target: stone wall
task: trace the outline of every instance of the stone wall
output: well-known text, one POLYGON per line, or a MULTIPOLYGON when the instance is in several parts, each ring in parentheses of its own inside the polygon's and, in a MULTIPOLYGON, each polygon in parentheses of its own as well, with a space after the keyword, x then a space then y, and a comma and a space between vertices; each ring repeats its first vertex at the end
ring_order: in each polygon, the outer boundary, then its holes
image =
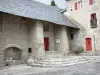
POLYGON ((69 43, 70 51, 75 51, 79 49, 80 48, 81 48, 85 50, 83 46, 84 36, 83 34, 85 33, 82 33, 82 31, 78 29, 70 28, 68 28, 67 31, 68 31, 68 35, 69 43), (73 39, 71 39, 71 34, 73 34, 73 39))
POLYGON ((38 58, 40 58, 44 57, 45 53, 44 52, 44 40, 43 29, 43 25, 42 21, 35 20, 24 18, 21 17, 8 14, 2 13, 2 17, 0 21, 0 30, 1 28, 0 33, 0 60, 4 60, 4 52, 7 48, 11 47, 15 47, 20 49, 21 51, 22 49, 23 56, 22 54, 22 59, 25 60, 26 63, 27 58, 31 56, 38 58), (32 53, 28 53, 28 48, 32 48, 32 53))
POLYGON ((1 21, 2 21, 1 25, 0 26, 1 27, 0 30, 1 28, 0 35, 0 60, 4 60, 4 50, 9 47, 17 47, 23 51, 24 54, 24 52, 27 53, 28 47, 28 29, 26 23, 26 21, 22 19, 21 18, 21 17, 16 16, 8 14, 4 14, 3 12, 2 16, 2 20, 0 20, 1 21))
POLYGON ((44 58, 45 54, 44 49, 44 41, 43 28, 43 22, 42 21, 34 20, 36 21, 30 20, 29 21, 31 22, 28 23, 29 27, 29 47, 32 48, 32 56, 35 58, 40 59, 44 58))
POLYGON ((38 59, 43 59, 45 57, 44 42, 44 37, 49 37, 49 50, 52 51, 59 51, 63 53, 64 54, 68 53, 69 49, 67 34, 67 31, 65 26, 58 25, 52 24, 54 23, 45 22, 37 20, 27 19, 29 18, 23 18, 21 17, 8 14, 2 13, 2 17, 0 17, 0 60, 4 60, 4 52, 7 48, 14 47, 18 48, 18 49, 22 50, 22 59, 23 59, 25 63, 27 59, 27 58, 31 56, 38 59), (43 26, 47 24, 48 25, 49 25, 50 29, 49 27, 49 32, 44 32, 43 30, 43 26), (28 53, 28 48, 32 48, 32 53, 28 53), (57 42, 58 40, 58 44, 57 42))
POLYGON ((28 41, 29 45, 28 43, 29 48, 32 48, 32 53, 30 54, 34 57, 37 57, 34 55, 37 55, 36 44, 36 27, 35 23, 36 25, 35 21, 34 21, 30 19, 31 20, 27 20, 30 21, 28 23, 29 27, 28 32, 29 32, 28 37, 29 35, 28 41))
POLYGON ((54 29, 55 41, 54 39, 55 43, 55 51, 61 51, 61 44, 60 46, 61 41, 62 31, 61 33, 62 26, 59 26, 55 25, 54 28, 54 29), (57 42, 58 39, 58 44, 57 42))
POLYGON ((55 41, 54 39, 55 43, 55 49, 56 51, 60 51, 62 54, 67 55, 68 55, 69 49, 69 45, 68 36, 67 27, 58 25, 55 25, 54 28, 54 33, 55 41))
POLYGON ((95 0, 95 3, 91 5, 89 5, 89 0, 82 0, 82 7, 80 7, 80 9, 78 5, 78 10, 75 10, 74 7, 74 3, 80 1, 78 0, 73 1, 75 0, 70 0, 68 1, 67 2, 67 10, 68 10, 65 14, 66 16, 70 16, 72 18, 80 24, 79 27, 80 27, 80 31, 76 33, 75 31, 74 36, 75 34, 75 39, 74 40, 75 44, 78 44, 78 46, 83 46, 85 51, 86 52, 87 52, 86 49, 85 39, 87 38, 91 38, 92 40, 92 50, 93 54, 97 53, 95 54, 100 55, 100 41, 99 43, 100 37, 99 39, 100 31, 100 24, 99 26, 100 22, 100 17, 99 19, 100 13, 99 14, 100 10, 99 8, 100 6, 100 0, 95 0), (97 23, 98 27, 96 28, 91 28, 90 23, 90 15, 94 13, 96 13, 97 17, 97 23), (72 8, 72 12, 71 10, 72 8))

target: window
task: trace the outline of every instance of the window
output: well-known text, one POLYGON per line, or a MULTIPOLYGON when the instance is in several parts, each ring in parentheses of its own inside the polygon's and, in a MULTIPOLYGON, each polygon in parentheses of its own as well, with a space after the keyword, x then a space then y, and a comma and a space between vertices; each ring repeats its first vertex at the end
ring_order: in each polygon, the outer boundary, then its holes
POLYGON ((96 28, 97 26, 97 22, 96 13, 92 14, 91 13, 90 25, 91 23, 91 28, 96 28))
POLYGON ((70 36, 71 38, 72 41, 74 38, 74 34, 72 32, 70 36))
POLYGON ((78 2, 78 8, 82 8, 83 7, 82 2, 82 0, 81 0, 79 1, 78 2))
POLYGON ((50 26, 46 25, 44 27, 44 32, 49 32, 49 27, 50 26))
POLYGON ((28 53, 32 53, 32 48, 28 48, 28 53))

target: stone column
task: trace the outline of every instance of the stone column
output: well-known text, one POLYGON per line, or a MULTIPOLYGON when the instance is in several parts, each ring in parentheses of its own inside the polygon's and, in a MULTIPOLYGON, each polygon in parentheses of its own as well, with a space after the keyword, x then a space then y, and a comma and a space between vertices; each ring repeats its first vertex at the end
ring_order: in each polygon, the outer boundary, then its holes
POLYGON ((58 51, 64 55, 68 55, 69 53, 69 48, 68 39, 66 26, 64 26, 56 25, 55 28, 55 50, 58 51))
POLYGON ((36 38, 37 46, 36 44, 37 50, 38 59, 43 59, 45 56, 44 43, 44 36, 43 29, 43 25, 42 21, 36 21, 36 38))
POLYGON ((62 47, 61 51, 64 55, 68 55, 69 53, 69 47, 68 38, 66 26, 62 26, 62 28, 61 33, 62 31, 61 40, 61 49, 62 47))

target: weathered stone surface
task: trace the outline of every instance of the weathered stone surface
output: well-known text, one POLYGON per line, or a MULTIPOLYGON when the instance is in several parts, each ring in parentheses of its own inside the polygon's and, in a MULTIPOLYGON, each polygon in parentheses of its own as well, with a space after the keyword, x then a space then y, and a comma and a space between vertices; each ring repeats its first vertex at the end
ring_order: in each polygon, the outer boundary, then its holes
POLYGON ((54 33, 55 31, 54 35, 55 34, 54 38, 55 36, 55 50, 60 52, 64 55, 68 55, 69 51, 69 43, 67 34, 68 32, 67 31, 67 27, 63 26, 57 26, 57 25, 53 28, 55 28, 54 33), (59 41, 57 44, 56 40, 60 40, 59 41))
POLYGON ((4 52, 7 48, 12 47, 16 47, 20 49, 25 52, 27 52, 28 46, 28 31, 27 26, 25 20, 21 20, 21 17, 16 16, 8 14, 4 14, 3 12, 2 17, 2 28, 0 29, 2 29, 0 33, 0 60, 4 60, 4 55, 3 57, 4 53, 4 52))
MULTIPOLYGON (((74 37, 76 37, 72 40, 71 41, 71 47, 73 50, 79 46, 79 47, 83 47, 84 51, 88 53, 86 50, 86 40, 84 39, 89 38, 91 38, 92 42, 92 50, 93 54, 91 55, 100 55, 100 40, 99 42, 100 38, 99 39, 100 31, 100 16, 99 18, 100 14, 100 8, 99 10, 100 4, 100 0, 95 0, 95 2, 91 5, 89 5, 89 1, 87 0, 83 0, 82 2, 82 6, 78 6, 78 8, 76 11, 74 5, 72 4, 76 3, 72 0, 68 1, 67 2, 67 10, 68 10, 65 14, 66 16, 70 16, 72 18, 70 18, 73 22, 78 24, 80 28, 80 29, 81 30, 77 31, 73 29, 72 33, 74 33, 74 37), (91 17, 89 16, 94 13, 96 13, 97 23, 97 28, 91 28, 90 21, 91 17), (77 46, 72 46, 75 45, 77 46), (72 8, 72 12, 71 10, 72 8)), ((76 0, 77 3, 79 0, 76 0)))
MULTIPOLYGON (((32 67, 24 65, 14 66, 8 67, 2 70, 0 70, 0 75, 67 75, 65 74, 70 75, 100 75, 100 66, 99 68, 100 64, 100 62, 99 64, 100 60, 99 62, 95 62, 95 63, 91 61, 90 63, 80 64, 78 64, 73 66, 61 67, 63 68, 59 67, 51 68, 52 67, 48 68, 45 68, 41 67, 43 68, 37 67, 32 67)), ((87 58, 93 60, 96 59, 98 60, 98 57, 95 57, 91 56, 93 57, 89 57, 87 58)))
POLYGON ((29 58, 27 62, 29 64, 27 65, 31 65, 30 66, 34 64, 34 62, 33 58, 29 58))
POLYGON ((63 58, 65 57, 57 58, 47 58, 49 59, 46 58, 45 60, 41 60, 34 63, 32 66, 41 67, 65 67, 74 65, 87 63, 94 62, 99 62, 100 61, 100 57, 98 56, 69 56, 71 57, 63 58))

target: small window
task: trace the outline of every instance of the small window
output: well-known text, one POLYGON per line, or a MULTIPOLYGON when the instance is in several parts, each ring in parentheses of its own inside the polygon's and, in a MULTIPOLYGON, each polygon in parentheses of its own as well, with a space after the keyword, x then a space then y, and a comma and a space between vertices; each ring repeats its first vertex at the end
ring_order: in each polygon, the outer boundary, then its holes
POLYGON ((32 53, 32 48, 28 48, 28 53, 32 53))
POLYGON ((50 26, 46 25, 44 27, 44 32, 49 32, 49 27, 50 26))
POLYGON ((96 28, 97 26, 97 22, 96 13, 92 14, 91 15, 91 21, 90 19, 91 28, 96 28))
POLYGON ((75 39, 74 38, 74 34, 72 32, 71 34, 70 37, 71 35, 71 40, 75 39))

